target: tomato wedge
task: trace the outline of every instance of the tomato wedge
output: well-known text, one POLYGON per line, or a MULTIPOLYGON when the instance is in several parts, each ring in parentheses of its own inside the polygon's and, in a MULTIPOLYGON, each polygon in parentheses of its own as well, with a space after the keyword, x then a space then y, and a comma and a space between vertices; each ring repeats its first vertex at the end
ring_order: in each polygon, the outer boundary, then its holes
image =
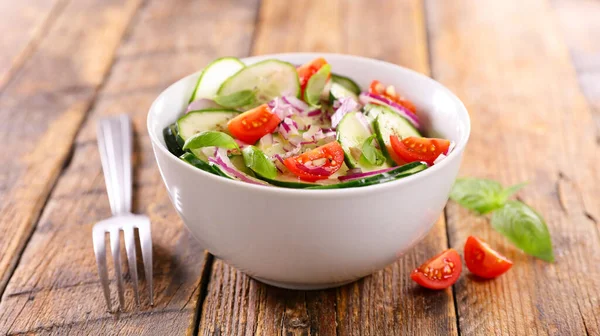
POLYGON ((489 279, 497 277, 510 269, 514 263, 494 250, 486 243, 480 239, 474 236, 469 236, 465 244, 464 251, 464 257, 467 268, 474 274, 482 278, 489 279))
POLYGON ((451 248, 430 259, 416 269, 411 274, 411 279, 420 285, 427 288, 437 290, 444 289, 454 284, 458 279, 462 270, 462 265, 460 257, 457 251, 451 248))
POLYGON ((395 87, 391 85, 387 87, 377 80, 373 80, 369 88, 369 92, 382 96, 392 100, 397 103, 406 108, 411 112, 416 113, 416 109, 413 103, 396 93, 395 87))
POLYGON ((304 97, 304 92, 309 79, 324 65, 328 62, 323 58, 317 58, 308 63, 305 64, 297 68, 298 75, 301 87, 302 95, 304 97))
POLYGON ((288 158, 283 162, 287 169, 302 180, 312 182, 323 179, 325 179, 339 170, 342 165, 344 158, 344 153, 340 144, 336 141, 324 145, 297 156, 288 158))
POLYGON ((443 139, 430 138, 408 137, 400 141, 398 137, 394 135, 390 135, 390 140, 393 150, 398 157, 407 163, 417 161, 422 161, 432 165, 438 156, 447 152, 450 146, 450 141, 443 139))
POLYGON ((236 138, 250 144, 253 144, 265 135, 273 132, 277 127, 281 121, 277 115, 273 113, 267 104, 264 104, 240 114, 228 122, 228 131, 236 138))

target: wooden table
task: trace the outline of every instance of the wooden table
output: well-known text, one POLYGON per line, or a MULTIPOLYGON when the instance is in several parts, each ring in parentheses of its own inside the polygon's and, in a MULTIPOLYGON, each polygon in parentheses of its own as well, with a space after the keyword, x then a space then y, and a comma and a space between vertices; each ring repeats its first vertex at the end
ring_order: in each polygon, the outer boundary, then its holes
POLYGON ((291 335, 600 335, 600 2, 596 0, 454 0, 333 0, 323 1, 231 0, 213 1, 169 0, 0 0, 0 249, 0 335, 176 335, 183 334, 224 335, 280 334, 291 335), (551 264, 524 255, 491 229, 488 222, 450 203, 433 230, 419 245, 391 266, 355 283, 337 289, 307 292, 281 290, 257 282, 210 255, 188 234, 171 205, 157 170, 144 124, 150 103, 164 87, 222 55, 242 56, 286 51, 340 52, 383 59, 427 74, 451 88, 465 103, 472 117, 473 131, 460 174, 493 178, 507 184, 530 181, 519 197, 540 211, 546 217, 553 239, 557 262, 551 264), (127 311, 117 316, 106 313, 90 241, 92 224, 110 214, 96 146, 95 125, 99 117, 126 112, 133 118, 135 130, 135 183, 134 210, 151 216, 154 235, 156 307, 149 309, 146 294, 140 311, 134 310, 130 278, 126 278, 127 311), (512 271, 493 281, 478 281, 465 273, 452 288, 437 292, 420 289, 409 278, 409 272, 427 258, 450 246, 461 250, 467 236, 474 234, 484 238, 515 262, 512 271))

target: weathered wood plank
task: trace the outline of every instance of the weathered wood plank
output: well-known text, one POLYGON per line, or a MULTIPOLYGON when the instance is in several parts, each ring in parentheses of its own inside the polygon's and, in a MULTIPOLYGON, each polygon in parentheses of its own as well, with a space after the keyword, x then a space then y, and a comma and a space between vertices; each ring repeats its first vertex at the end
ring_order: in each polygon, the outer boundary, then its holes
POLYGON ((100 1, 86 0, 71 2, 65 7, 38 46, 0 96, 0 140, 3 145, 0 168, 0 292, 2 292, 24 246, 31 233, 42 207, 64 164, 68 157, 75 135, 81 124, 91 103, 111 64, 115 50, 124 33, 126 26, 138 6, 139 0, 121 1, 100 1))
POLYGON ((2 34, 0 41, 0 92, 8 80, 24 62, 31 53, 39 41, 51 26, 56 16, 64 7, 65 0, 53 0, 49 1, 41 0, 30 0, 18 1, 4 0, 0 2, 0 30, 2 34))
POLYGON ((546 218, 552 234, 557 261, 551 264, 526 256, 515 249, 491 229, 485 218, 476 218, 452 203, 447 209, 448 227, 451 245, 461 250, 468 235, 477 235, 488 241, 516 263, 511 271, 494 281, 476 281, 470 276, 463 276, 455 286, 461 335, 533 335, 542 334, 571 335, 600 334, 600 314, 600 236, 594 218, 598 218, 600 191, 598 146, 594 140, 594 127, 591 114, 577 84, 577 79, 550 3, 542 0, 524 0, 517 4, 500 1, 463 0, 459 1, 429 1, 427 7, 433 75, 464 100, 472 119, 472 135, 462 168, 463 175, 495 178, 509 185, 528 180, 530 185, 520 194, 524 201, 540 211, 546 218))
POLYGON ((561 30, 564 34, 570 53, 578 75, 580 86, 592 109, 593 114, 596 126, 596 142, 600 145, 600 25, 600 5, 599 1, 587 0, 568 1, 564 0, 553 0, 552 2, 561 24, 561 30))
MULTIPOLYGON (((0 303, 0 334, 38 333, 42 334, 161 335, 193 333, 202 283, 201 276, 207 259, 202 248, 183 227, 170 202, 155 164, 145 125, 147 109, 161 90, 172 82, 199 68, 211 59, 219 55, 220 44, 230 33, 239 37, 243 42, 229 48, 229 52, 235 55, 245 55, 249 49, 251 30, 258 4, 234 1, 221 1, 218 6, 212 6, 210 1, 170 1, 167 8, 164 1, 156 0, 147 2, 137 17, 123 47, 118 52, 121 56, 115 63, 76 139, 73 156, 54 188, 29 244, 25 250, 0 303), (142 308, 137 312, 133 306, 133 295, 127 269, 126 276, 126 312, 117 317, 107 313, 96 271, 90 231, 94 223, 110 215, 96 144, 95 125, 99 117, 127 112, 132 117, 135 133, 134 144, 134 210, 150 216, 153 230, 155 307, 149 308, 145 284, 142 280, 142 308), (187 25, 176 26, 178 39, 195 43, 202 52, 189 52, 187 47, 174 43, 168 53, 159 48, 171 40, 174 32, 160 28, 179 20, 187 20, 187 25), (238 17, 240 26, 219 28, 219 14, 243 9, 246 14, 238 17), (208 27, 217 28, 211 32, 216 39, 198 39, 198 32, 208 27)), ((92 10, 97 17, 101 8, 115 4, 102 1, 92 10)), ((116 305, 116 287, 113 281, 111 285, 113 299, 116 305)), ((115 17, 117 10, 113 9, 107 17, 115 17)))
MULTIPOLYGON (((201 317, 200 335, 269 335, 273 334, 316 335, 396 335, 400 334, 449 335, 457 334, 456 320, 451 290, 434 293, 418 290, 409 278, 409 272, 422 261, 447 247, 445 225, 442 218, 423 242, 392 266, 358 282, 336 290, 303 292, 278 289, 253 280, 219 260, 215 261, 201 317)), ((298 50, 348 53, 383 59, 409 67, 424 73, 429 72, 422 6, 421 1, 321 1, 287 2, 263 0, 253 51, 254 55, 298 50), (389 38, 390 33, 400 29, 402 33, 389 38)))

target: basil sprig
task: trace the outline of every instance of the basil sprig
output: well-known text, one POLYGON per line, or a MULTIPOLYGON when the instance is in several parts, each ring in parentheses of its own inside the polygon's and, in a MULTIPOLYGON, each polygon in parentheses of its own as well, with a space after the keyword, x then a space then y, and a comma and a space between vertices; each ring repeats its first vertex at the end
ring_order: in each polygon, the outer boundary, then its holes
POLYGON ((246 146, 242 151, 243 156, 245 165, 257 174, 264 177, 272 179, 278 176, 278 171, 275 165, 266 155, 263 151, 254 146, 246 146))
POLYGON ((480 215, 492 212, 491 223, 493 228, 508 239, 517 247, 526 253, 541 259, 552 262, 554 257, 550 234, 544 219, 532 208, 517 200, 508 199, 526 184, 524 182, 504 189, 501 184, 493 180, 470 178, 461 178, 456 181, 449 197, 464 207, 469 209, 480 215))
POLYGON ((239 146, 231 136, 225 133, 216 131, 203 131, 192 136, 187 139, 184 144, 183 147, 184 150, 191 149, 196 149, 206 147, 217 147, 229 149, 238 149, 239 151, 239 146))
POLYGON ((366 139, 363 144, 361 149, 362 151, 361 159, 366 161, 370 164, 376 166, 380 166, 385 162, 385 158, 380 150, 372 144, 374 139, 376 135, 374 134, 366 139))
POLYGON ((543 218, 534 209, 519 201, 512 200, 507 202, 504 206, 493 213, 491 220, 491 224, 494 229, 505 236, 516 246, 525 252, 539 258, 550 262, 554 261, 554 257, 549 230, 543 218))
POLYGON ((479 214, 485 214, 502 207, 508 198, 521 188, 526 184, 520 184, 504 189, 501 184, 495 181, 487 179, 465 178, 460 178, 456 180, 450 195, 450 198, 466 208, 470 209, 479 214))

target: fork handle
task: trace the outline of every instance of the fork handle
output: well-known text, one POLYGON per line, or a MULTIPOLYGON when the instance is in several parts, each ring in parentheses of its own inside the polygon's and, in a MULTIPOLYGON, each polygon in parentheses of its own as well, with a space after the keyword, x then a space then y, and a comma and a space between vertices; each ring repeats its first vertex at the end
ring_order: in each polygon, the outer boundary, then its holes
POLYGON ((113 215, 131 213, 132 175, 132 166, 131 162, 132 148, 132 134, 130 118, 126 115, 121 115, 117 117, 107 118, 100 120, 97 127, 97 133, 98 145, 106 187, 111 209, 113 215))

